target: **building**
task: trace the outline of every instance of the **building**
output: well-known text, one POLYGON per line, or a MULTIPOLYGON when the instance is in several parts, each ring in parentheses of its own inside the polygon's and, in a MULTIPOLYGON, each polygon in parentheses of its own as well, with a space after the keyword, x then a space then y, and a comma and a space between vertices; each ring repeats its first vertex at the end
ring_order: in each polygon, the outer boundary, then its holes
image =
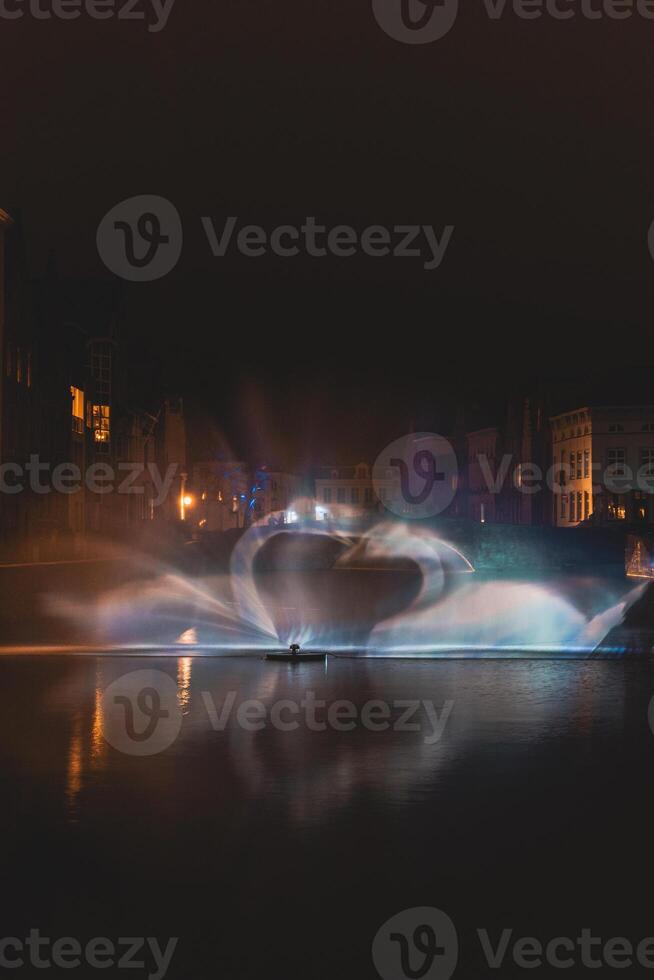
POLYGON ((252 482, 250 506, 253 522, 268 519, 272 522, 283 523, 294 523, 300 516, 294 506, 304 494, 303 479, 297 475, 278 470, 269 470, 266 465, 255 469, 252 482))
POLYGON ((185 511, 183 501, 188 475, 187 471, 188 465, 187 432, 183 401, 179 398, 166 400, 156 417, 155 438, 155 458, 161 477, 168 473, 174 474, 171 489, 164 501, 160 503, 154 515, 156 519, 172 522, 179 520, 185 511))
MULTIPOLYGON (((26 267, 19 216, 0 209, 0 465, 13 467, 12 472, 23 474, 31 456, 39 452, 39 408, 35 367, 35 322, 31 291, 26 267)), ((0 496, 0 544, 20 542, 21 546, 26 545, 37 529, 37 514, 46 512, 49 501, 25 488, 20 489, 8 478, 8 470, 3 472, 3 484, 0 496), (6 489, 11 481, 12 490, 6 489)))
POLYGON ((244 528, 249 521, 248 506, 250 496, 251 478, 246 462, 234 460, 207 460, 195 464, 182 496, 182 519, 195 529, 202 531, 223 531, 234 528, 244 528))
POLYGON ((373 483, 371 466, 364 461, 353 466, 329 467, 320 470, 315 482, 316 490, 316 518, 321 521, 334 516, 360 517, 371 516, 384 512, 384 502, 397 498, 398 473, 389 468, 382 481, 378 480, 376 488, 373 483))
POLYGON ((545 525, 550 523, 552 511, 552 492, 545 479, 545 474, 551 462, 551 435, 545 397, 540 393, 533 397, 517 397, 509 399, 503 424, 483 427, 466 433, 464 443, 459 439, 457 443, 457 457, 459 461, 459 491, 447 516, 461 516, 478 523, 502 523, 524 525, 545 525), (537 493, 532 492, 535 474, 540 486, 537 493))
POLYGON ((480 523, 494 523, 498 516, 499 491, 494 489, 497 485, 500 451, 500 433, 498 427, 487 427, 467 434, 467 458, 466 473, 463 483, 467 504, 467 519, 480 523))
POLYGON ((555 485, 552 513, 553 523, 560 527, 572 527, 587 521, 597 524, 629 523, 643 525, 654 525, 654 406, 586 406, 551 418, 552 444, 552 461, 555 485))

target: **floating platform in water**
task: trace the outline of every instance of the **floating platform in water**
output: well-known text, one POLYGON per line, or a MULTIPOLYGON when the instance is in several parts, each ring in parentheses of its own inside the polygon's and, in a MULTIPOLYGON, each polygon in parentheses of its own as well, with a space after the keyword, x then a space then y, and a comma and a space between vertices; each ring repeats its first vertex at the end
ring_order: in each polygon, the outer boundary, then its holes
POLYGON ((327 654, 324 652, 302 652, 299 644, 292 644, 287 651, 273 652, 266 654, 266 660, 273 661, 278 661, 294 663, 307 662, 325 662, 327 654))
POLYGON ((268 661, 279 661, 293 663, 316 662, 316 661, 325 662, 327 655, 325 652, 313 653, 315 652, 294 654, 288 652, 268 653, 265 659, 268 661))

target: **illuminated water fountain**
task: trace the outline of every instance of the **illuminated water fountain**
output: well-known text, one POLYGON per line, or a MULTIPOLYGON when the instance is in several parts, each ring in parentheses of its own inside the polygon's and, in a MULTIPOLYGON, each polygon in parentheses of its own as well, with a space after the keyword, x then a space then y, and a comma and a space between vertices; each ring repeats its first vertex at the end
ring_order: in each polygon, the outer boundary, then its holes
POLYGON ((232 552, 229 571, 198 577, 159 567, 150 568, 150 576, 103 595, 90 605, 56 599, 57 612, 85 623, 92 646, 154 650, 185 648, 213 654, 281 650, 300 643, 304 652, 327 650, 336 654, 406 657, 590 656, 622 622, 626 611, 643 595, 644 583, 621 596, 598 580, 587 583, 594 596, 594 610, 590 612, 570 594, 569 583, 490 579, 480 576, 460 550, 419 525, 384 521, 364 531, 354 531, 345 510, 337 520, 272 527, 269 518, 245 531, 232 552))

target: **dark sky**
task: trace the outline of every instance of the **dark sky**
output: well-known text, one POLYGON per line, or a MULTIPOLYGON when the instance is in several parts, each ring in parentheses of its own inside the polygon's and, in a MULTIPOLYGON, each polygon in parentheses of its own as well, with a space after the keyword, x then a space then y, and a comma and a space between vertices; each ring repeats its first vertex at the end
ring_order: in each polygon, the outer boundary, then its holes
MULTIPOLYGON (((523 21, 508 11, 498 23, 489 20, 480 2, 464 2, 454 29, 437 43, 411 46, 392 41, 375 23, 369 0, 177 0, 165 31, 150 34, 142 22, 0 20, 0 117, 2 121, 0 203, 22 209, 33 275, 39 275, 53 246, 63 276, 108 277, 94 246, 98 222, 117 202, 138 194, 159 194, 174 202, 183 219, 185 241, 181 262, 165 280, 127 287, 127 335, 143 361, 157 360, 156 374, 250 445, 274 440, 308 456, 369 455, 413 424, 447 428, 454 404, 501 400, 504 392, 563 375, 624 388, 632 367, 652 364, 653 265, 646 234, 654 216, 654 133, 651 123, 654 21, 523 21), (212 258, 199 219, 205 214, 221 225, 229 214, 270 229, 281 223, 300 225, 308 214, 327 225, 454 224, 456 228, 442 267, 428 272, 413 258, 212 258)), ((654 397, 640 383, 636 401, 654 401, 654 397)))

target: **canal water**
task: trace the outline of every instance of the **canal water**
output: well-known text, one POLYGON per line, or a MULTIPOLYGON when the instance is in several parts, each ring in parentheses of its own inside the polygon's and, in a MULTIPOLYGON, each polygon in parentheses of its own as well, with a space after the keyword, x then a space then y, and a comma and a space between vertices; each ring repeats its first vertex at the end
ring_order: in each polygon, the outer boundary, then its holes
MULTIPOLYGON (((4 657, 0 660, 3 877, 2 936, 27 937, 32 928, 49 938, 157 937, 163 948, 171 937, 179 938, 166 976, 186 980, 210 978, 375 978, 371 946, 382 923, 403 910, 427 906, 443 910, 454 923, 459 944, 456 977, 522 976, 508 954, 502 970, 489 971, 476 930, 486 929, 495 947, 504 928, 546 943, 555 936, 576 939, 585 927, 604 940, 623 936, 635 945, 654 931, 649 894, 653 873, 651 787, 654 770, 654 739, 647 715, 654 682, 649 662, 548 661, 500 662, 330 658, 325 664, 274 665, 254 655, 216 658, 172 657, 4 657), (134 740, 125 729, 129 701, 136 730, 144 729, 136 693, 148 691, 140 706, 168 713, 152 742, 134 740)), ((147 969, 114 972, 83 968, 61 971, 65 976, 147 976, 147 969)), ((536 976, 560 976, 561 970, 546 965, 528 972, 536 976)), ((586 969, 578 965, 568 975, 585 976, 586 969)), ((636 965, 626 975, 650 975, 636 965)))

